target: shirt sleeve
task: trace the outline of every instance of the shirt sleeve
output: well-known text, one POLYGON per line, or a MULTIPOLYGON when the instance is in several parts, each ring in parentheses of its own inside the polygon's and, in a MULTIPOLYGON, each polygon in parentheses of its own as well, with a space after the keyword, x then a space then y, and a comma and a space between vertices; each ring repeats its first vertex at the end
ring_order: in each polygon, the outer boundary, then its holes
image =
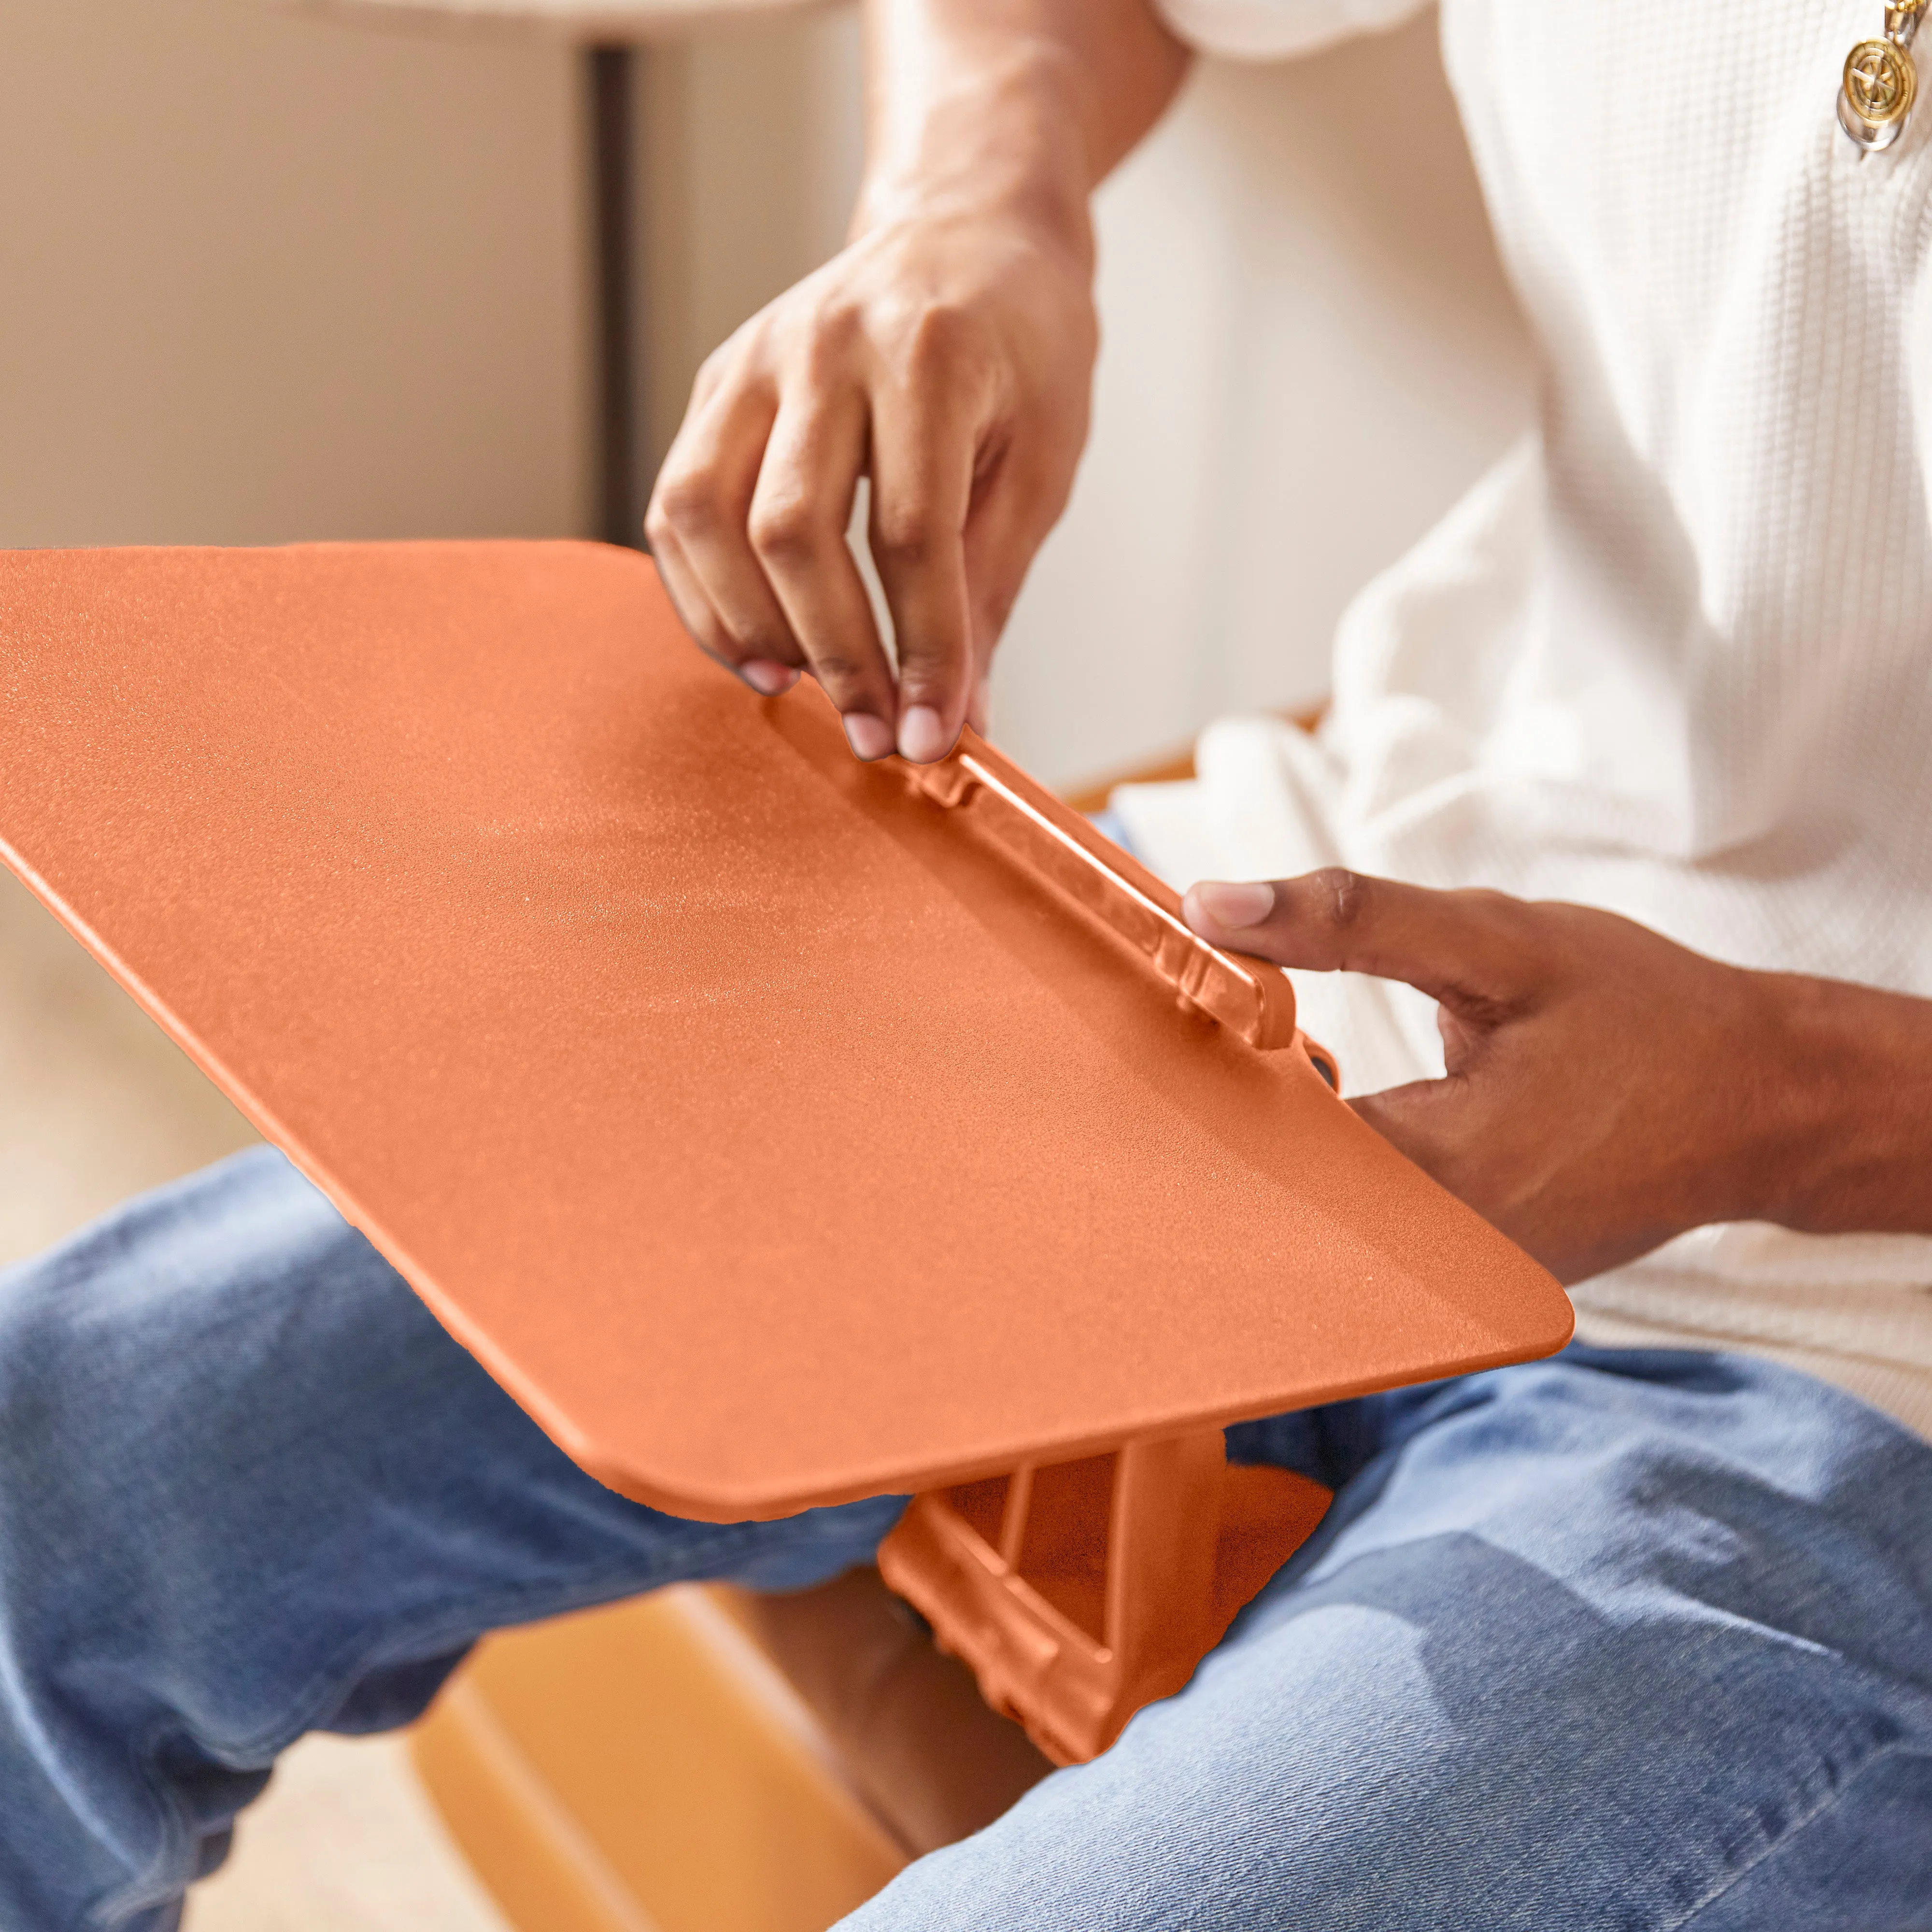
POLYGON ((1156 10, 1179 38, 1204 52, 1248 59, 1276 58, 1306 53, 1359 33, 1388 28, 1422 10, 1427 0, 1154 0, 1156 10))

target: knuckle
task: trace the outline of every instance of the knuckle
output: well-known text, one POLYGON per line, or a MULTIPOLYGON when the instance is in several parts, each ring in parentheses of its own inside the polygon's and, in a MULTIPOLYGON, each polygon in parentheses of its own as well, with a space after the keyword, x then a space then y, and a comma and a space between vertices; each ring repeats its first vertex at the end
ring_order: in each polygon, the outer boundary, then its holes
POLYGON ((1358 928, 1368 916, 1373 895, 1372 881, 1346 868, 1325 868, 1311 876, 1316 913, 1336 932, 1347 932, 1358 928))
POLYGON ((867 666, 857 657, 846 652, 818 649, 812 654, 812 672, 821 688, 841 710, 867 702, 873 695, 873 681, 867 666))
POLYGON ((814 304, 806 334, 809 354, 815 365, 824 367, 842 364, 860 345, 866 333, 865 318, 860 307, 844 291, 828 291, 814 304))
POLYGON ((841 652, 820 650, 814 657, 814 671, 822 682, 847 689, 855 688, 864 681, 863 668, 856 658, 841 652))
MULTIPOLYGON (((1473 926, 1480 926, 1506 939, 1521 957, 1546 959, 1563 950, 1570 935, 1538 915, 1538 910, 1509 894, 1490 888, 1462 890, 1454 896, 1473 926)), ((1588 952, 1588 941, 1576 950, 1588 952)))
POLYGON ((722 510, 716 490, 710 478, 700 471, 682 470, 661 479, 653 497, 650 514, 650 526, 661 532, 688 537, 701 537, 715 532, 722 520, 722 510))
POLYGON ((742 326, 711 351, 701 362, 694 379, 688 416, 709 410, 721 399, 740 397, 768 379, 768 353, 764 332, 755 318, 742 326))
POLYGON ((755 502, 748 521, 748 534, 754 551, 764 562, 780 566, 807 563, 818 556, 824 545, 824 522, 809 502, 801 497, 787 496, 755 502))
POLYGON ((905 353, 909 368, 916 375, 950 370, 955 368, 968 348, 974 334, 974 319, 962 306, 950 301, 930 300, 920 303, 902 324, 905 353))
POLYGON ((868 318, 867 332, 898 382, 914 392, 932 392, 956 381, 980 331, 977 319, 967 306, 952 298, 908 289, 879 296, 868 318))
POLYGON ((874 517, 870 538, 876 561, 883 567, 898 570, 915 569, 930 560, 939 547, 940 536, 931 512, 922 504, 900 504, 883 506, 874 517))

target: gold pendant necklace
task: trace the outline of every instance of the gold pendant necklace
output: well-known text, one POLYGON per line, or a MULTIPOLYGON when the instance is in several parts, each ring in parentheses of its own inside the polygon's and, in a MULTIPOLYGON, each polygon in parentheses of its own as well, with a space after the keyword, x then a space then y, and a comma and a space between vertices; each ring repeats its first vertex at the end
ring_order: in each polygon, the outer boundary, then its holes
POLYGON ((1871 152, 1889 147, 1903 131, 1915 100, 1918 78, 1910 50, 1928 0, 1887 0, 1885 38, 1864 41, 1855 46, 1846 61, 1837 114, 1843 130, 1861 149, 1871 152))

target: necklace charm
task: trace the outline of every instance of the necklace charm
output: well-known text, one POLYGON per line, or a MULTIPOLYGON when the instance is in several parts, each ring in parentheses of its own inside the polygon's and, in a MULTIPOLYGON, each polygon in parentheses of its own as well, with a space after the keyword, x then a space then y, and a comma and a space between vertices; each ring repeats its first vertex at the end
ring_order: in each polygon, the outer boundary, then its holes
POLYGON ((1846 59, 1837 116, 1846 135, 1863 151, 1876 152, 1890 147, 1903 131, 1916 99, 1917 76, 1910 50, 1926 8, 1928 0, 1889 0, 1886 10, 1886 37, 1861 42, 1846 59))

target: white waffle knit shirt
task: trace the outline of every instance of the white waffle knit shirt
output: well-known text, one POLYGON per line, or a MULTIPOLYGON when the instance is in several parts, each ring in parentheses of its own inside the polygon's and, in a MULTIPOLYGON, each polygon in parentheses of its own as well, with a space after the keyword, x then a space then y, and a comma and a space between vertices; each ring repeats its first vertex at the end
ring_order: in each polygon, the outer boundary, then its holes
MULTIPOLYGON (((1138 850, 1169 879, 1284 876, 1328 862, 1442 887, 1477 885, 1608 907, 1721 959, 1844 978, 1932 998, 1932 72, 1912 124, 1891 152, 1861 156, 1834 118, 1842 61, 1882 25, 1881 0, 1769 0, 1743 10, 1708 0, 1442 0, 1444 52, 1497 232, 1547 370, 1540 424, 1417 549, 1359 597, 1337 636, 1332 711, 1316 740, 1263 718, 1224 720, 1202 737, 1192 784, 1123 788, 1115 802, 1138 850)), ((1706 1228, 1574 1290, 1581 1332, 1592 1340, 1742 1348, 1782 1358, 1838 1382, 1932 1436, 1932 1239, 1812 1236, 1754 1225, 1706 1228)), ((1351 1091, 1442 1070, 1432 1004, 1408 989, 1352 976, 1296 976, 1306 1026, 1339 1054, 1351 1091)), ((1160 0, 1174 28, 1208 49, 1249 56, 1293 53, 1408 16, 1418 0, 1160 0)))

